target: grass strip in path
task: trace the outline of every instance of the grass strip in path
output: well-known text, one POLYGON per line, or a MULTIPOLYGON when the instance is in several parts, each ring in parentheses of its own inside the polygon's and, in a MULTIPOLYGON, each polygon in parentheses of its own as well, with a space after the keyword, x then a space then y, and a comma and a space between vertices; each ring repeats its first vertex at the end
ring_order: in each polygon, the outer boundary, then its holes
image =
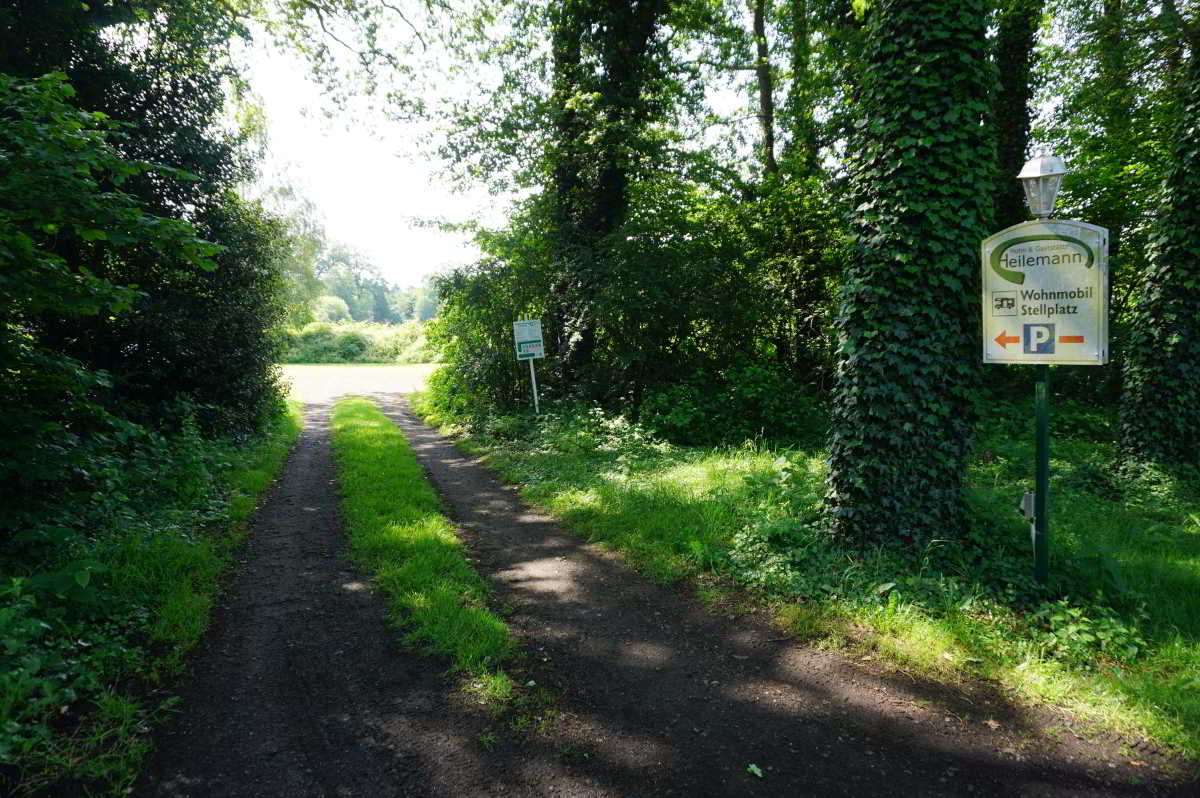
POLYGON ((409 640, 452 658, 454 669, 475 676, 488 676, 506 685, 507 677, 494 669, 514 654, 515 644, 504 622, 487 608, 488 587, 468 563, 465 550, 449 521, 443 516, 439 502, 403 435, 367 398, 351 398, 336 403, 333 416, 333 446, 338 469, 342 509, 354 561, 372 574, 395 611, 395 621, 407 630, 409 640))

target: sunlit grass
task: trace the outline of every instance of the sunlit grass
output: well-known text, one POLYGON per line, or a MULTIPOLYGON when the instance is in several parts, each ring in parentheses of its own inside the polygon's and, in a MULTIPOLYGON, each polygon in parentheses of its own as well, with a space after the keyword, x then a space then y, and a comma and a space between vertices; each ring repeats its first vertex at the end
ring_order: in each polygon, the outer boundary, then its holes
POLYGON ((5 752, 20 774, 13 784, 0 772, 0 793, 11 785, 18 795, 38 794, 42 789, 65 795, 122 794, 128 791, 150 746, 147 733, 172 702, 154 689, 183 672, 188 655, 207 630, 214 599, 238 545, 244 538, 254 508, 279 471, 303 424, 301 406, 292 404, 263 437, 250 444, 175 439, 161 466, 164 470, 152 510, 119 505, 121 516, 101 521, 87 552, 98 576, 93 586, 102 605, 81 621, 57 619, 61 627, 46 625, 25 663, 65 652, 73 672, 50 677, 63 680, 49 690, 44 668, 28 667, 20 673, 0 673, 0 718, 7 732, 21 732, 24 748, 5 752), (28 706, 42 694, 53 696, 60 705, 50 707, 50 718, 32 713, 28 706), (178 486, 180 461, 193 469, 182 473, 195 479, 191 486, 178 486))
POLYGON ((290 403, 270 434, 249 446, 230 450, 228 464, 221 478, 228 491, 217 516, 220 529, 207 533, 197 530, 188 532, 173 528, 148 528, 142 534, 113 539, 104 555, 113 573, 112 583, 118 595, 134 600, 141 596, 155 596, 156 605, 149 631, 151 639, 164 645, 166 671, 175 670, 185 654, 199 642, 208 624, 213 599, 234 548, 244 539, 252 515, 262 495, 273 482, 303 426, 303 409, 298 403, 290 403))
MULTIPOLYGON (((1045 594, 1032 587, 1028 524, 1015 510, 1021 493, 1032 488, 1033 437, 1028 414, 1018 407, 981 430, 969 472, 970 507, 985 550, 995 549, 989 578, 934 549, 902 556, 890 550, 843 551, 803 518, 817 518, 825 488, 825 451, 818 449, 782 452, 758 446, 705 449, 656 446, 586 414, 544 417, 529 439, 501 440, 477 437, 468 441, 532 502, 543 506, 576 533, 622 551, 630 562, 657 581, 672 582, 710 574, 756 588, 784 627, 801 639, 872 654, 901 668, 943 680, 989 678, 1029 700, 1066 708, 1085 726, 1147 737, 1188 756, 1200 757, 1200 496, 1178 481, 1159 475, 1128 486, 1115 476, 1111 421, 1089 407, 1062 411, 1054 447, 1052 503, 1054 585, 1045 594), (1130 663, 1101 654, 1060 661, 1044 644, 1045 631, 1029 614, 1038 603, 1063 594, 1086 609, 1093 601, 1113 608, 1146 639, 1147 647, 1130 663), (753 558, 730 556, 767 534, 780 536, 762 543, 753 558), (1019 576, 1027 585, 1005 593, 1003 580, 1019 576), (914 584, 885 585, 916 576, 914 584)), ((709 579, 697 588, 711 601, 720 591, 709 579)))
POLYGON ((465 551, 403 435, 368 399, 354 398, 336 403, 333 416, 333 445, 337 462, 341 502, 354 560, 372 575, 393 606, 396 622, 408 631, 408 638, 452 659, 454 668, 470 674, 485 674, 512 655, 516 646, 504 622, 487 608, 488 588, 480 576, 468 565, 465 551))

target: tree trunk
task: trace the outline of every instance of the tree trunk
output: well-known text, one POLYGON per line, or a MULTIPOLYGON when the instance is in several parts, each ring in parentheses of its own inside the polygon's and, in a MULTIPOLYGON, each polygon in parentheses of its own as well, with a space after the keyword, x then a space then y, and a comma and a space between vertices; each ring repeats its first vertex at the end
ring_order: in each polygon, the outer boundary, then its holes
POLYGON ((749 0, 753 19, 753 31, 756 51, 755 68, 759 109, 760 142, 762 163, 765 174, 773 174, 779 171, 775 155, 775 108, 772 73, 765 24, 765 12, 766 0, 749 0))
MULTIPOLYGON (((1126 151, 1131 132, 1130 128, 1133 117, 1133 87, 1126 40, 1126 9, 1122 0, 1104 0, 1096 34, 1100 46, 1098 66, 1100 84, 1106 88, 1101 116, 1104 138, 1112 151, 1126 151)), ((1110 245, 1110 259, 1120 265, 1123 243, 1124 223, 1117 218, 1109 223, 1110 245)))
POLYGON ((552 267, 556 276, 551 282, 551 294, 545 327, 549 353, 557 367, 558 377, 564 385, 571 385, 572 375, 563 372, 564 361, 560 356, 569 351, 571 304, 572 265, 582 244, 580 233, 583 196, 583 156, 580 143, 585 131, 573 100, 580 91, 583 30, 586 26, 581 3, 576 0, 567 0, 557 6, 552 19, 552 69, 551 106, 553 110, 554 137, 551 178, 552 267))
POLYGON ((572 0, 559 7, 554 33, 554 107, 557 114, 554 170, 556 242, 553 256, 559 271, 551 315, 564 389, 598 399, 603 381, 591 373, 593 356, 599 341, 595 305, 605 287, 606 246, 628 217, 630 176, 640 155, 641 135, 650 114, 644 91, 651 65, 650 46, 666 7, 666 0, 642 0, 633 3, 610 0, 602 4, 572 0), (584 115, 570 107, 572 98, 581 93, 594 95, 594 106, 584 115), (593 51, 598 60, 598 68, 586 66, 593 51))
POLYGON ((1005 228, 1028 219, 1023 190, 1016 178, 1026 160, 1031 122, 1030 103, 1033 93, 1030 81, 1033 61, 1033 53, 1042 13, 1043 0, 1010 0, 998 9, 995 58, 999 74, 999 87, 995 97, 993 114, 997 140, 997 186, 994 209, 997 228, 1005 228))
POLYGON ((835 531, 860 543, 899 539, 920 543, 963 533, 966 525, 963 490, 974 399, 979 380, 978 243, 992 227, 991 185, 995 154, 988 117, 994 80, 985 44, 986 0, 875 0, 869 11, 854 160, 851 165, 856 253, 844 278, 838 322, 839 352, 832 410, 828 503, 835 531))
POLYGON ((1139 303, 1133 315, 1132 334, 1125 365, 1121 415, 1122 448, 1128 458, 1135 461, 1153 461, 1168 465, 1200 463, 1200 257, 1200 125, 1200 36, 1195 26, 1190 32, 1191 55, 1186 72, 1176 84, 1181 92, 1170 169, 1164 181, 1163 203, 1151 247, 1151 264, 1142 281, 1139 303))

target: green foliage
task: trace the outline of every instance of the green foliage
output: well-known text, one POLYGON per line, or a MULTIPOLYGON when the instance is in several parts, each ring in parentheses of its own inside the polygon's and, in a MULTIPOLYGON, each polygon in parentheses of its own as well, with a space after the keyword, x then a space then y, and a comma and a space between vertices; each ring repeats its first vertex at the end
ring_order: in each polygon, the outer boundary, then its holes
POLYGON ((1122 413, 1122 441, 1125 454, 1136 462, 1155 461, 1170 465, 1200 466, 1200 313, 1196 312, 1200 304, 1200 129, 1195 122, 1200 115, 1200 54, 1193 49, 1181 89, 1181 115, 1172 141, 1171 162, 1164 183, 1162 206, 1151 243, 1150 265, 1143 278, 1141 296, 1133 314, 1131 339, 1123 376, 1122 413))
POLYGON ((339 362, 350 362, 360 359, 366 352, 370 342, 366 336, 359 332, 349 331, 338 336, 336 346, 339 362))
POLYGON ((702 372, 691 379, 659 390, 646 399, 638 419, 673 442, 695 445, 735 442, 756 439, 812 443, 824 439, 827 416, 811 397, 804 394, 800 385, 777 370, 755 365, 730 368, 726 373, 712 377, 702 372))
POLYGON ((351 318, 350 310, 347 304, 341 297, 324 295, 313 300, 311 307, 311 313, 315 323, 323 323, 345 321, 351 318))
POLYGON ((196 215, 196 225, 207 238, 223 242, 225 249, 214 257, 216 270, 183 274, 169 288, 168 297, 156 298, 137 308, 136 316, 116 338, 157 341, 151 356, 141 358, 117 357, 114 372, 128 375, 120 384, 128 406, 133 402, 144 402, 150 407, 167 407, 181 395, 198 406, 200 423, 210 435, 253 434, 277 414, 282 398, 276 367, 279 357, 272 333, 283 319, 281 263, 285 238, 282 224, 256 204, 241 201, 231 191, 196 215))
MULTIPOLYGON (((64 117, 42 107, 30 119, 47 128, 12 140, 34 142, 26 155, 15 149, 17 182, 4 204, 25 215, 13 219, 27 234, 42 237, 44 251, 70 265, 81 286, 93 279, 138 288, 117 312, 80 311, 67 303, 15 308, 32 344, 110 376, 111 390, 93 397, 118 416, 159 426, 182 397, 195 401, 202 424, 212 433, 250 432, 270 414, 279 400, 272 373, 274 357, 267 331, 277 324, 282 227, 230 191, 251 173, 243 136, 223 124, 227 88, 237 81, 226 57, 230 39, 243 33, 229 6, 171 1, 147 15, 123 3, 102 12, 70 4, 39 20, 33 7, 14 10, 19 23, 4 27, 0 70, 31 77, 57 67, 65 72, 73 90, 69 105, 102 114, 91 129, 110 128, 114 146, 94 148, 103 160, 118 150, 129 162, 120 169, 96 169, 97 186, 62 186, 64 178, 83 174, 77 164, 55 161, 64 152, 86 153, 90 131, 55 146, 64 117), (78 232, 57 218, 54 203, 93 203, 95 223, 78 232), (141 214, 113 230, 112 218, 133 208, 141 214), (58 166, 68 167, 31 183, 38 169, 58 166), (198 234, 225 247, 199 241, 198 234)), ((17 252, 24 269, 32 262, 17 252)), ((44 363, 26 373, 45 372, 44 363)))
POLYGON ((998 230, 1026 220, 1028 215, 1022 188, 1015 178, 1025 162, 1031 126, 1031 101, 1035 90, 1033 70, 1034 53, 1045 4, 1044 0, 1004 0, 995 4, 996 31, 993 50, 999 79, 993 99, 993 123, 996 130, 997 168, 995 179, 994 224, 998 230))
POLYGON ((993 146, 985 124, 994 78, 983 47, 985 4, 979 0, 950 3, 877 2, 871 6, 852 177, 854 194, 856 253, 842 285, 837 379, 833 402, 829 504, 838 533, 862 542, 900 538, 919 542, 960 535, 966 528, 962 491, 974 393, 978 386, 978 270, 976 244, 990 229, 993 146))
POLYGON ((415 320, 396 325, 352 322, 335 324, 313 322, 298 330, 283 330, 279 339, 282 363, 343 363, 360 362, 383 363, 424 363, 437 362, 439 356, 426 337, 427 324, 415 320))
POLYGON ((1121 662, 1132 662, 1146 649, 1146 643, 1138 626, 1148 618, 1144 610, 1137 611, 1131 619, 1127 619, 1107 605, 1076 605, 1065 598, 1044 604, 1031 616, 1046 627, 1042 642, 1051 656, 1081 664, 1091 663, 1098 656, 1121 662))
MULTIPOLYGON (((1053 33, 1043 44, 1039 67, 1041 87, 1034 105, 1047 108, 1035 130, 1035 137, 1067 160, 1070 170, 1056 208, 1063 218, 1081 219, 1109 229, 1112 351, 1116 359, 1123 359, 1131 313, 1140 298, 1140 283, 1148 265, 1149 241, 1158 207, 1162 176, 1169 166, 1173 118, 1179 107, 1171 86, 1179 76, 1181 56, 1186 47, 1169 7, 1141 0, 1101 3, 1058 0, 1046 4, 1052 14, 1053 33)), ((1116 395, 1121 383, 1118 369, 1088 369, 1078 377, 1091 383, 1086 390, 1116 395)))
POLYGON ((127 314, 139 292, 124 284, 104 278, 78 258, 101 247, 112 257, 134 251, 188 265, 205 274, 217 248, 199 239, 189 224, 152 215, 121 187, 131 178, 154 167, 122 159, 110 141, 114 126, 101 115, 79 111, 67 103, 74 93, 59 74, 24 83, 0 75, 0 152, 4 165, 0 172, 0 275, 7 299, 0 313, 0 412, 6 417, 0 439, 6 455, 0 463, 0 547, 31 551, 78 534, 82 526, 74 506, 117 478, 110 464, 122 445, 140 434, 136 426, 105 409, 114 380, 97 362, 80 359, 45 331, 49 323, 79 325, 127 314))
MULTIPOLYGON (((516 216, 506 230, 480 235, 480 242, 488 257, 473 266, 453 272, 438 281, 443 303, 440 317, 429 328, 430 342, 441 351, 446 366, 436 374, 431 385, 437 402, 455 406, 474 415, 509 411, 523 402, 528 395, 528 365, 516 361, 511 323, 519 318, 543 315, 541 303, 550 290, 545 237, 544 203, 538 201, 516 216)), ((551 396, 561 391, 551 380, 542 388, 551 396)), ((545 360, 536 364, 543 383, 548 377, 545 360)))
POLYGON ((201 639, 218 582, 258 496, 266 489, 300 430, 298 411, 273 420, 270 434, 248 446, 202 439, 195 421, 183 416, 179 432, 168 437, 131 429, 111 451, 94 446, 88 453, 95 480, 89 492, 76 494, 69 510, 79 529, 67 528, 68 519, 46 518, 42 527, 29 527, 24 552, 7 546, 0 567, 0 765, 0 788, 30 792, 69 783, 117 793, 132 782, 146 749, 147 721, 161 709, 126 697, 178 675, 183 656, 201 639))

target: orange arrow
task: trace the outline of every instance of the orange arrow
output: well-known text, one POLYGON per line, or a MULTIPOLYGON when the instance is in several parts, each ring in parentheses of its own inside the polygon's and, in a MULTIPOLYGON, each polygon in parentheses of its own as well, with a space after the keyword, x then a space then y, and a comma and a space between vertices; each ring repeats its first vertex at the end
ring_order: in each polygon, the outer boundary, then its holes
POLYGON ((1007 349, 1007 344, 1012 343, 1018 343, 1021 339, 1017 336, 1008 336, 1007 331, 1003 331, 993 340, 1003 348, 1007 349))
POLYGON ((1084 343, 1084 336, 1080 335, 1064 335, 1059 337, 1059 343, 1084 343))

